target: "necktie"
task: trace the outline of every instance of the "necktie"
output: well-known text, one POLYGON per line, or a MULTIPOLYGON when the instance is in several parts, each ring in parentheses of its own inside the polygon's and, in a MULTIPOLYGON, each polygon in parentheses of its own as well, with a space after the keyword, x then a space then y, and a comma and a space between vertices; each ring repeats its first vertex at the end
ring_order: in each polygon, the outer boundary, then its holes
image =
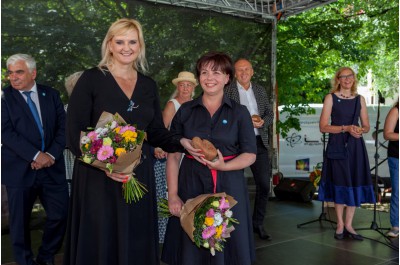
POLYGON ((38 112, 37 108, 35 104, 31 98, 31 92, 33 91, 24 91, 23 94, 25 94, 27 98, 27 103, 29 107, 37 125, 41 135, 42 141, 42 146, 41 150, 44 151, 44 133, 43 129, 38 112))

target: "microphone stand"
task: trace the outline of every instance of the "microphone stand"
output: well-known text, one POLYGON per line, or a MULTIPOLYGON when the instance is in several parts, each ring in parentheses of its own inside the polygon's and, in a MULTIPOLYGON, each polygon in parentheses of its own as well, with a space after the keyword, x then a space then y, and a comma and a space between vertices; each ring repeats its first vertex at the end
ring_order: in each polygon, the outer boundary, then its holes
MULTIPOLYGON (((326 221, 333 224, 335 224, 337 223, 331 220, 327 219, 325 210, 324 203, 325 202, 321 201, 321 213, 318 219, 315 219, 304 223, 298 224, 297 223, 297 228, 300 228, 305 225, 316 222, 326 221)), ((325 138, 325 133, 323 133, 323 161, 325 161, 325 157, 326 153, 325 148, 325 142, 326 136, 325 138)))
POLYGON ((379 165, 378 160, 380 156, 379 155, 378 150, 379 146, 378 135, 380 120, 379 122, 380 116, 380 103, 384 103, 384 99, 382 96, 380 91, 378 91, 378 104, 377 117, 375 127, 376 136, 375 143, 375 156, 374 154, 375 161, 375 165, 374 169, 375 179, 374 191, 376 198, 376 200, 374 204, 373 215, 373 219, 370 228, 360 228, 355 230, 374 230, 376 231, 385 237, 387 236, 380 230, 390 230, 390 228, 379 228, 379 227, 376 221, 377 205, 377 201, 379 197, 378 194, 378 167, 379 165))

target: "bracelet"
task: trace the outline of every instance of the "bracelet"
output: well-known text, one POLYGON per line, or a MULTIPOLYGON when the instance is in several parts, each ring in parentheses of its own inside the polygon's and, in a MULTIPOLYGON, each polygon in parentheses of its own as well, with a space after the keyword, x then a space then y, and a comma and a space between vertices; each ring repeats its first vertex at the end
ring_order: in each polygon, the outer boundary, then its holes
POLYGON ((344 129, 344 125, 342 125, 342 127, 341 132, 344 133, 345 132, 344 129))

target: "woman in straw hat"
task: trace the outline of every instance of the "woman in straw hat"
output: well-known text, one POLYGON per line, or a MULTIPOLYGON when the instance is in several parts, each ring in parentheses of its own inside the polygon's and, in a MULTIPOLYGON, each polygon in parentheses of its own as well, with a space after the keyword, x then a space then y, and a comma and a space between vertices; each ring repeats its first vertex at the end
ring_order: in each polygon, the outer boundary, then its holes
MULTIPOLYGON (((173 79, 172 82, 176 87, 176 89, 167 103, 164 109, 163 114, 163 119, 165 127, 169 128, 172 119, 176 112, 182 104, 186 102, 191 100, 194 94, 194 90, 197 85, 197 81, 194 75, 190 72, 184 71, 179 73, 177 78, 173 79)), ((154 166, 156 185, 157 201, 167 198, 166 187, 166 180, 165 171, 166 159, 167 153, 159 147, 154 148, 154 166)), ((164 237, 166 229, 167 222, 168 218, 158 218, 159 242, 162 243, 164 242, 164 237)))

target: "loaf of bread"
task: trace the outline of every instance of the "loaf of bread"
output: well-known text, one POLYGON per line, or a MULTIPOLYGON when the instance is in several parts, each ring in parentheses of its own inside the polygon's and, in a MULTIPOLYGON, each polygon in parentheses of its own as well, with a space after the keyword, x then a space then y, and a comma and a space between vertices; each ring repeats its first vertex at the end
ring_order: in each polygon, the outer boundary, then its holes
POLYGON ((255 122, 260 122, 261 121, 261 117, 258 115, 255 114, 251 116, 252 120, 255 122))
POLYGON ((202 140, 201 138, 197 137, 193 137, 192 142, 192 146, 197 149, 201 149, 203 154, 206 156, 204 158, 209 161, 213 161, 217 156, 217 150, 213 144, 209 141, 205 139, 202 140))

